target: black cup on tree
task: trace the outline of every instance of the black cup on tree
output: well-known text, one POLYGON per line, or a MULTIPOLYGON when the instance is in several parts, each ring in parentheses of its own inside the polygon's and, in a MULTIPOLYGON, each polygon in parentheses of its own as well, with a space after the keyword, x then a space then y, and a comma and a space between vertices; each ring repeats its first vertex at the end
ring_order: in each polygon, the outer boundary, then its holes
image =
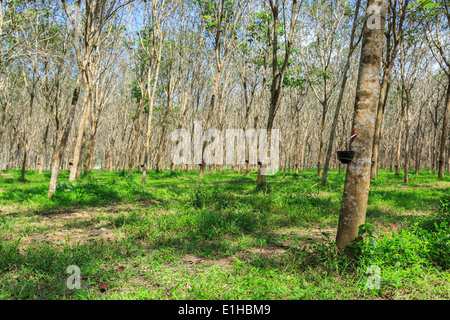
POLYGON ((355 155, 355 151, 337 151, 338 158, 340 162, 344 164, 348 164, 353 161, 353 159, 355 155))

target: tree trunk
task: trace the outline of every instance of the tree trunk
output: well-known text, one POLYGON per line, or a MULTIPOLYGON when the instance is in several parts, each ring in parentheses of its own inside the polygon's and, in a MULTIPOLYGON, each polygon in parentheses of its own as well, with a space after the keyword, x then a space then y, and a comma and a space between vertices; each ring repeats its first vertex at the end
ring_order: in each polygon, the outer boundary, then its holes
MULTIPOLYGON (((290 24, 290 28, 286 44, 285 52, 282 65, 279 66, 278 52, 279 48, 278 38, 279 14, 279 2, 273 3, 271 1, 271 11, 273 20, 272 41, 272 81, 270 91, 271 96, 270 99, 270 105, 268 115, 267 134, 268 132, 268 152, 272 153, 276 150, 270 150, 271 140, 271 133, 275 119, 277 107, 283 86, 283 80, 290 56, 294 29, 296 21, 297 1, 293 0, 292 7, 292 14, 290 24)), ((261 161, 262 165, 259 166, 257 184, 259 184, 263 182, 265 174, 265 165, 262 158, 261 161)))
MULTIPOLYGON (((398 138, 397 143, 398 141, 396 157, 395 171, 395 175, 399 175, 401 164, 401 149, 402 143, 403 125, 405 114, 405 105, 404 100, 405 99, 401 98, 401 113, 399 123, 400 121, 398 134, 398 138)), ((402 91, 402 95, 403 97, 403 93, 402 91)))
POLYGON ((80 160, 81 150, 85 129, 86 123, 84 123, 88 121, 89 109, 89 98, 90 92, 87 84, 86 86, 86 90, 84 94, 83 102, 83 106, 81 114, 80 122, 78 128, 78 132, 72 161, 72 165, 70 170, 69 181, 74 181, 77 176, 78 165, 80 160))
POLYGON ((409 183, 409 177, 408 173, 409 167, 409 142, 410 120, 409 113, 410 95, 409 90, 405 90, 405 100, 406 98, 405 105, 405 109, 406 107, 405 114, 406 112, 405 127, 406 131, 405 132, 405 140, 404 155, 405 159, 404 166, 404 181, 406 184, 409 183))
MULTIPOLYGON (((27 154, 29 151, 29 133, 25 133, 25 140, 23 154, 22 168, 20 180, 23 181, 25 180, 25 174, 27 158, 27 154)), ((30 128, 33 108, 35 96, 34 92, 36 87, 35 82, 33 77, 33 82, 32 91, 30 95, 30 99, 29 112, 27 120, 27 127, 30 128)))
POLYGON ((385 68, 385 72, 383 75, 380 92, 376 118, 373 147, 373 154, 372 158, 373 162, 371 169, 371 178, 376 180, 378 173, 378 166, 379 148, 381 140, 381 132, 383 123, 384 113, 386 105, 390 84, 390 74, 391 70, 386 70, 385 68))
POLYGON ((317 172, 318 176, 321 176, 322 160, 323 147, 324 141, 323 143, 325 126, 327 107, 326 103, 325 102, 322 106, 322 110, 321 121, 319 127, 318 139, 319 144, 317 162, 317 172))
POLYGON ((353 125, 357 135, 352 145, 352 149, 356 154, 353 162, 348 165, 336 239, 336 246, 339 251, 343 251, 351 259, 354 255, 354 250, 349 246, 357 239, 359 226, 365 223, 367 204, 370 186, 370 174, 375 118, 379 94, 382 50, 383 46, 383 35, 387 6, 387 0, 368 0, 368 8, 378 6, 380 15, 373 17, 381 24, 377 27, 369 26, 370 18, 364 27, 359 72, 356 91, 355 111, 353 125))
POLYGON ((438 172, 438 178, 440 179, 444 179, 445 169, 445 159, 446 147, 447 137, 449 133, 448 130, 448 124, 450 116, 450 75, 448 78, 447 94, 446 97, 445 108, 442 127, 442 132, 440 144, 439 162, 438 165, 439 165, 438 172))
POLYGON ((45 166, 45 157, 47 149, 47 141, 50 123, 50 117, 51 115, 48 111, 46 122, 43 139, 43 143, 41 151, 39 156, 38 159, 39 174, 42 174, 43 171, 45 166))
POLYGON ((90 134, 87 151, 86 158, 86 162, 84 174, 86 176, 93 168, 95 164, 95 142, 97 133, 99 117, 99 113, 92 115, 92 121, 90 134))
MULTIPOLYGON (((149 111, 147 125, 146 141, 145 146, 144 153, 142 179, 142 184, 146 184, 147 165, 149 157, 150 149, 150 142, 152 126, 153 104, 154 104, 155 96, 156 91, 160 72, 162 51, 163 39, 163 35, 160 29, 159 23, 157 23, 157 28, 159 35, 159 45, 158 52, 156 58, 156 72, 153 81, 153 86, 149 102, 149 111)), ((150 76, 148 78, 147 88, 150 88, 150 76)))
POLYGON ((304 132, 301 145, 301 152, 300 167, 300 171, 303 172, 305 165, 305 160, 304 162, 305 156, 305 149, 311 122, 313 113, 311 112, 309 116, 308 124, 307 125, 304 132))
MULTIPOLYGON (((218 91, 220 83, 220 80, 222 72, 222 65, 218 65, 218 69, 216 74, 215 76, 213 93, 212 94, 209 107, 207 119, 205 130, 210 130, 213 115, 213 111, 215 103, 215 101, 218 91)), ((206 142, 202 142, 202 160, 200 165, 199 178, 201 180, 203 180, 204 175, 205 163, 203 157, 204 152, 206 147, 206 142)))
POLYGON ((82 77, 80 72, 77 77, 76 86, 73 95, 71 104, 71 108, 69 112, 68 118, 59 146, 55 148, 52 160, 51 175, 48 194, 48 198, 50 198, 56 189, 58 173, 61 159, 65 150, 70 131, 72 126, 78 100, 80 89, 82 77))
MULTIPOLYGON (((358 0, 356 6, 355 15, 353 25, 350 42, 350 48, 345 66, 344 68, 342 81, 339 95, 330 134, 329 144, 326 157, 322 179, 322 185, 324 186, 326 183, 327 176, 332 154, 335 135, 338 122, 344 94, 347 82, 348 77, 347 76, 348 70, 350 69, 351 59, 353 52, 355 48, 354 43, 355 34, 357 25, 358 17, 358 13, 360 6, 361 0, 358 0)), ((340 164, 339 166, 339 172, 340 170, 340 164)))
MULTIPOLYGON (((264 95, 267 80, 268 70, 269 72, 270 61, 268 58, 265 62, 264 67, 262 83, 260 95, 259 97, 257 106, 255 110, 254 117, 253 128, 256 132, 260 113, 261 115, 261 109, 263 101, 264 95)), ((249 176, 250 172, 250 158, 247 159, 246 172, 246 176, 249 176)), ((257 150, 250 150, 250 148, 249 147, 249 152, 253 151, 257 153, 257 150)))

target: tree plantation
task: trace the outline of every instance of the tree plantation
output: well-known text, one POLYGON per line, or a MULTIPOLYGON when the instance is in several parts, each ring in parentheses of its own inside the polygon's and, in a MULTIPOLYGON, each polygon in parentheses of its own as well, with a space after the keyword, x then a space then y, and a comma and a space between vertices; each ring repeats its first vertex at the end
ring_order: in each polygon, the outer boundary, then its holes
MULTIPOLYGON (((450 299, 450 0, 44 0, 26 1, 0 0, 0 300, 32 299, 273 300, 338 299, 450 299)), ((256 304, 248 310, 272 310, 256 304)), ((197 307, 182 303, 183 312, 197 307)), ((205 305, 199 309, 215 313, 205 305)))

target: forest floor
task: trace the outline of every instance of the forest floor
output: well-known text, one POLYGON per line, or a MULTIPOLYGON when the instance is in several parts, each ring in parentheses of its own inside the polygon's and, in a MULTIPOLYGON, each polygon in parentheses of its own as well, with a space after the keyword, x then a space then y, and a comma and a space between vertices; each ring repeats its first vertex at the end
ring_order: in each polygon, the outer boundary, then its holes
POLYGON ((335 171, 330 171, 327 185, 322 187, 314 169, 297 174, 292 171, 283 178, 282 173, 266 177, 266 182, 255 188, 256 173, 248 177, 230 170, 206 172, 204 180, 198 181, 198 171, 148 173, 146 185, 142 187, 140 174, 95 171, 75 183, 68 183, 68 172, 60 172, 58 188, 52 199, 46 198, 50 173, 26 172, 26 181, 19 181, 20 171, 0 171, 0 299, 247 299, 345 299, 450 299, 450 240, 449 215, 450 179, 438 180, 436 175, 426 170, 416 176, 411 171, 409 184, 403 184, 403 174, 398 175, 381 169, 378 179, 371 184, 364 239, 356 248, 360 252, 356 261, 350 262, 334 253, 334 243, 345 176, 335 171), (74 280, 68 266, 77 266, 80 272, 80 288, 69 289, 74 280))

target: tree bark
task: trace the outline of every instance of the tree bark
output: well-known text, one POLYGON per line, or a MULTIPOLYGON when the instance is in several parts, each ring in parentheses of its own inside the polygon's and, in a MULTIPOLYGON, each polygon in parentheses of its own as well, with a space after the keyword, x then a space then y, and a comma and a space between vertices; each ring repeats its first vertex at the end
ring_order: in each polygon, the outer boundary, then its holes
POLYGON ((438 176, 439 179, 444 179, 445 173, 445 159, 446 147, 447 137, 449 133, 448 128, 448 124, 450 116, 450 73, 448 79, 447 93, 446 98, 444 115, 443 119, 442 130, 440 145, 439 161, 438 176))
MULTIPOLYGON (((149 101, 149 112, 147 122, 147 127, 146 140, 144 152, 142 180, 142 184, 146 184, 147 165, 149 157, 150 149, 150 142, 152 126, 152 122, 153 108, 155 97, 159 76, 161 64, 162 49, 163 43, 163 35, 160 29, 159 20, 156 24, 158 29, 157 30, 159 34, 159 41, 158 46, 159 44, 158 51, 156 57, 156 72, 154 76, 154 81, 152 90, 151 95, 149 101)), ((148 78, 147 88, 150 88, 151 83, 150 82, 150 76, 148 78)), ((147 71, 151 73, 151 70, 147 71)))
MULTIPOLYGON (((279 47, 278 36, 279 16, 278 18, 279 10, 279 0, 274 3, 272 0, 270 0, 270 4, 273 21, 272 55, 272 80, 270 92, 271 93, 267 127, 268 139, 267 145, 270 152, 275 152, 274 150, 270 150, 271 133, 275 119, 277 107, 283 86, 283 79, 288 63, 291 51, 294 28, 296 23, 297 5, 297 0, 293 0, 292 7, 292 12, 290 24, 290 28, 286 45, 286 47, 282 65, 279 67, 278 53, 279 47)), ((257 184, 263 183, 264 178, 265 164, 259 165, 257 184)), ((261 163, 264 161, 261 158, 261 163)))
POLYGON ((303 135, 302 141, 301 146, 302 144, 301 151, 300 168, 300 172, 302 172, 304 171, 305 163, 304 158, 305 160, 305 152, 306 142, 307 140, 310 127, 313 113, 311 112, 309 116, 309 119, 303 135))
POLYGON ((405 139, 404 154, 405 158, 404 167, 404 181, 406 184, 409 183, 409 176, 408 172, 409 168, 409 160, 410 156, 409 149, 409 144, 410 122, 410 94, 409 90, 405 90, 405 100, 406 98, 405 105, 405 112, 406 116, 405 123, 405 130, 406 128, 405 135, 405 139))
MULTIPOLYGON (((350 47, 347 58, 344 68, 341 86, 338 99, 334 117, 332 125, 331 130, 328 148, 322 178, 322 183, 323 187, 326 184, 327 176, 332 154, 335 135, 338 122, 344 94, 347 82, 348 77, 347 75, 350 68, 351 58, 356 47, 354 43, 358 19, 361 0, 358 0, 356 4, 355 14, 353 24, 352 30, 350 38, 350 47)), ((341 169, 339 164, 339 171, 341 169)))
POLYGON ((69 114, 65 128, 58 147, 55 150, 52 157, 51 176, 49 185, 49 189, 47 197, 50 198, 56 189, 58 175, 59 171, 60 163, 66 147, 70 131, 72 127, 74 117, 79 96, 81 84, 82 76, 80 71, 77 77, 76 86, 74 90, 70 109, 69 114))
POLYGON ((89 93, 90 95, 89 89, 87 84, 85 89, 88 89, 84 92, 83 103, 83 108, 82 108, 80 120, 78 128, 78 132, 76 140, 74 152, 69 177, 69 181, 74 181, 77 176, 78 165, 80 160, 82 144, 85 130, 86 122, 88 121, 89 109, 89 93))
POLYGON ((379 150, 381 139, 381 132, 383 124, 384 114, 385 109, 390 85, 390 76, 391 68, 386 69, 382 79, 379 100, 377 111, 373 147, 373 154, 372 158, 373 162, 371 170, 371 178, 376 180, 378 173, 378 164, 379 150))
POLYGON ((379 10, 379 16, 374 19, 379 19, 380 27, 369 28, 370 18, 364 27, 359 72, 356 91, 355 111, 353 125, 357 135, 352 145, 352 149, 356 154, 353 162, 348 165, 336 239, 336 246, 338 250, 343 252, 351 259, 354 255, 354 251, 349 245, 355 242, 358 236, 359 226, 365 223, 367 204, 370 186, 370 174, 375 116, 378 102, 380 83, 381 61, 383 42, 383 35, 387 6, 387 0, 368 0, 368 9, 376 5, 379 10))
POLYGON ((383 124, 384 114, 388 93, 389 93, 391 72, 395 62, 396 57, 403 39, 404 26, 407 10, 410 0, 403 0, 401 1, 389 1, 389 12, 388 27, 385 33, 386 37, 386 51, 385 55, 382 81, 381 84, 380 95, 377 110, 373 147, 373 154, 372 159, 373 163, 371 167, 371 178, 376 180, 378 172, 378 166, 379 148, 381 141, 381 132, 383 124), (398 4, 400 8, 396 8, 398 4))
POLYGON ((401 148, 402 144, 403 126, 405 114, 405 101, 403 98, 403 90, 402 88, 401 99, 401 112, 399 122, 399 129, 398 133, 397 146, 395 170, 395 175, 399 175, 400 171, 401 163, 401 148))

